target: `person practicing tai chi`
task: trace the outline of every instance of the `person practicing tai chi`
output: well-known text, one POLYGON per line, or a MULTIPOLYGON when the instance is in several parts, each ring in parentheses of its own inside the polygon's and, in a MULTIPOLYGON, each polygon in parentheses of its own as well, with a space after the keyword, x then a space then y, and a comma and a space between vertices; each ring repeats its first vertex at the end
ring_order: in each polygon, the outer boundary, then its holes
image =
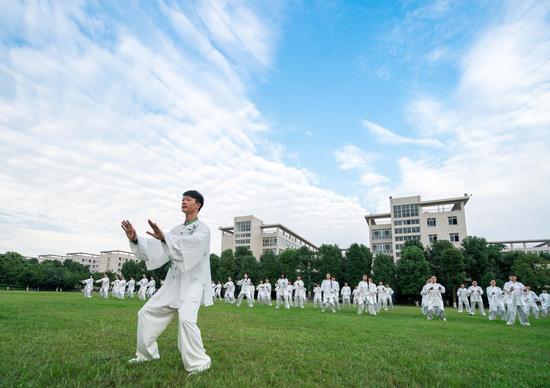
POLYGON ((516 320, 516 316, 519 312, 519 320, 521 325, 526 326, 530 326, 523 296, 524 285, 520 282, 517 281, 517 276, 513 274, 509 276, 509 281, 504 284, 503 290, 506 296, 506 301, 508 313, 508 318, 507 325, 514 325, 516 320))
POLYGON ((129 299, 134 297, 135 281, 133 277, 131 277, 129 281, 127 283, 127 291, 129 299))
MULTIPOLYGON (((368 304, 367 297, 368 299, 369 290, 368 275, 363 275, 362 280, 358 284, 357 289, 356 287, 357 293, 357 304, 358 308, 357 313, 359 315, 363 314, 368 304)), ((376 311, 373 309, 372 311, 373 315, 376 315, 376 311)), ((370 307, 369 305, 369 313, 370 311, 370 307)))
POLYGON ((539 309, 537 303, 539 301, 539 297, 537 296, 535 292, 531 291, 530 286, 525 286, 523 293, 524 302, 526 307, 526 313, 529 318, 530 313, 532 312, 535 319, 539 319, 539 309))
POLYGON ((110 280, 106 274, 104 273, 102 278, 98 280, 95 281, 95 283, 101 283, 101 287, 99 293, 102 298, 108 298, 108 296, 110 280))
POLYGON ((140 287, 138 291, 138 298, 141 300, 146 300, 146 297, 147 285, 149 282, 149 281, 145 274, 143 274, 142 278, 138 283, 139 287, 140 287))
POLYGON ((392 288, 391 288, 389 284, 387 284, 385 285, 386 289, 387 301, 387 306, 388 304, 389 308, 393 309, 393 298, 394 292, 392 288))
POLYGON ((550 293, 549 295, 546 289, 544 289, 539 296, 539 298, 541 305, 541 312, 543 317, 547 316, 550 310, 550 293))
POLYGON ((91 276, 87 279, 81 281, 82 284, 84 284, 83 293, 84 291, 84 297, 90 298, 92 297, 91 295, 93 288, 94 281, 92 275, 89 275, 91 276))
POLYGON ((446 321, 442 296, 445 292, 445 288, 441 284, 437 283, 437 279, 436 276, 432 276, 429 283, 425 285, 421 293, 426 296, 427 310, 427 319, 432 320, 434 316, 437 316, 444 321, 446 321))
POLYGON ((387 292, 386 288, 383 283, 384 282, 379 282, 379 284, 377 287, 377 312, 379 312, 382 308, 386 311, 388 310, 387 303, 387 292))
POLYGON ((224 296, 225 302, 226 303, 233 304, 235 301, 235 285, 232 280, 229 276, 227 282, 222 286, 225 290, 224 296))
POLYGON ((266 278, 264 282, 264 292, 265 304, 272 306, 271 294, 272 290, 272 286, 268 278, 266 278))
POLYGON ((118 298, 120 299, 124 299, 125 295, 127 282, 126 281, 124 277, 125 276, 120 275, 119 278, 119 282, 118 287, 119 289, 118 294, 118 298))
POLYGON ((243 279, 237 281, 237 285, 241 286, 240 293, 239 293, 236 305, 237 306, 239 307, 244 297, 246 297, 247 301, 249 307, 253 307, 253 291, 251 296, 251 287, 252 283, 250 279, 249 280, 248 275, 249 274, 245 273, 243 275, 243 279))
POLYGON ((345 282, 340 292, 342 297, 342 303, 345 307, 347 305, 350 310, 351 308, 351 295, 352 291, 347 282, 345 282))
POLYGON ((148 299, 149 298, 150 298, 155 294, 156 290, 156 282, 153 276, 151 276, 151 278, 147 285, 146 295, 148 299))
POLYGON ((352 292, 352 303, 355 305, 359 304, 358 303, 358 291, 359 291, 357 287, 355 287, 352 292))
POLYGON ((315 286, 313 290, 313 296, 314 294, 313 301, 313 305, 314 307, 318 307, 322 305, 322 300, 321 296, 322 292, 321 287, 320 288, 319 284, 315 284, 315 286))
POLYGON ((339 283, 333 275, 331 278, 331 279, 333 282, 333 300, 337 309, 340 310, 340 304, 339 300, 340 296, 340 287, 339 283))
POLYGON ((200 330, 196 323, 200 305, 212 305, 212 295, 209 251, 210 247, 210 228, 198 218, 198 213, 204 205, 203 195, 196 191, 187 191, 183 194, 181 209, 185 216, 185 222, 173 228, 166 233, 155 223, 149 219, 149 225, 152 230, 147 232, 152 238, 138 236, 132 224, 126 220, 121 224, 130 242, 130 246, 137 258, 144 260, 148 270, 156 269, 167 263, 171 263, 163 287, 148 300, 138 313, 136 357, 130 360, 130 364, 159 359, 160 356, 156 340, 174 318, 178 318, 178 346, 185 369, 191 374, 199 373, 210 368, 211 360, 204 349, 200 330))
POLYGON ((504 320, 506 313, 502 299, 502 290, 496 286, 496 281, 491 279, 490 284, 486 289, 486 294, 489 304, 489 320, 495 320, 497 316, 504 320))
POLYGON ((218 281, 215 288, 215 298, 219 300, 221 300, 222 299, 221 294, 222 285, 220 281, 218 281))
POLYGON ((275 309, 279 309, 281 302, 284 304, 285 309, 289 309, 290 305, 287 296, 287 289, 289 282, 284 273, 282 273, 276 283, 275 289, 276 293, 276 305, 275 309))
POLYGON ((301 279, 301 276, 297 276, 297 280, 294 283, 295 294, 294 301, 294 306, 298 308, 304 309, 305 300, 306 294, 304 283, 301 279))
POLYGON ((467 313, 470 313, 470 305, 468 297, 470 296, 470 291, 466 288, 464 283, 462 283, 457 291, 458 305, 458 312, 463 312, 463 308, 465 307, 467 313))
POLYGON ((324 312, 329 307, 334 314, 336 311, 335 307, 336 305, 334 298, 334 291, 336 288, 334 277, 331 277, 330 273, 327 273, 324 279, 321 284, 321 288, 323 295, 322 312, 324 312))
POLYGON ((477 281, 474 280, 468 290, 470 294, 470 302, 471 306, 469 314, 474 316, 476 304, 482 316, 486 316, 484 309, 482 297, 483 293, 483 289, 479 286, 478 287, 477 281))

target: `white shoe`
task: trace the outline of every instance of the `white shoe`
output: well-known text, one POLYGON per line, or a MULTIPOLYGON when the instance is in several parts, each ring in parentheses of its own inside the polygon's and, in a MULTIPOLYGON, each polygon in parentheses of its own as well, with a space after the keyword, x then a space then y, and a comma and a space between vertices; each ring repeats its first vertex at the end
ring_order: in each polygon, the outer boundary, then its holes
POLYGON ((188 372, 188 376, 192 376, 203 372, 209 369, 211 365, 211 364, 209 361, 208 363, 191 371, 188 372))
POLYGON ((445 319, 444 317, 443 321, 447 321, 446 317, 445 319))
POLYGON ((514 323, 511 322, 507 322, 506 325, 512 326, 514 323))
POLYGON ((128 359, 128 364, 135 364, 145 362, 151 361, 141 358, 136 357, 129 360, 128 359))
POLYGON ((522 326, 531 326, 529 322, 522 324, 522 326))

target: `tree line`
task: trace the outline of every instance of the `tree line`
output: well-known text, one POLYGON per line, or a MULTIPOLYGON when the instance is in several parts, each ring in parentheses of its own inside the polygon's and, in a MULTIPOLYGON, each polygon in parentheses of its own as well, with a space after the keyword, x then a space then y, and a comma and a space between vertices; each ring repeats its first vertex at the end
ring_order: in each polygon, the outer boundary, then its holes
MULTIPOLYGON (((448 241, 437 241, 424 248, 419 241, 409 241, 405 243, 400 259, 395 263, 392 256, 384 254, 373 255, 369 248, 361 244, 352 244, 345 253, 336 245, 321 245, 316 253, 305 247, 286 250, 277 255, 267 250, 257 260, 249 249, 242 247, 222 252, 221 256, 210 254, 212 280, 225 282, 227 278, 240 279, 247 272, 255 284, 267 277, 273 284, 283 271, 291 281, 300 275, 308 289, 321 282, 327 272, 333 274, 341 283, 346 282, 355 287, 365 273, 370 275, 376 283, 382 281, 391 285, 400 302, 411 303, 419 299, 419 293, 427 278, 434 274, 447 289, 445 299, 450 302, 454 300, 459 283, 475 280, 484 287, 494 278, 500 287, 507 280, 510 273, 514 272, 524 284, 530 285, 535 292, 550 286, 550 254, 525 253, 521 251, 506 252, 501 245, 489 244, 484 238, 471 236, 464 239, 459 249, 448 241)), ((15 252, 0 253, 0 287, 25 288, 52 290, 59 288, 66 290, 80 289, 80 280, 90 277, 89 267, 70 260, 38 262, 35 258, 30 260, 15 252)), ((164 279, 170 263, 154 271, 147 271, 144 261, 126 261, 120 270, 127 280, 132 276, 138 281, 144 273, 149 278, 164 279)), ((96 280, 102 277, 102 273, 92 274, 96 280)), ((108 275, 112 281, 116 275, 109 271, 108 275)))

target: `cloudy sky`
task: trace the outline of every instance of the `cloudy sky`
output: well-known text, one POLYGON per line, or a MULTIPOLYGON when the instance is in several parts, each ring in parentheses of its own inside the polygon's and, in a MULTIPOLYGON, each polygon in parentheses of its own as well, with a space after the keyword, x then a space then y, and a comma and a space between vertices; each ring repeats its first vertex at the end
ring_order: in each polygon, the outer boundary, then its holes
POLYGON ((231 224, 234 216, 253 214, 268 223, 281 222, 315 243, 368 243, 368 231, 363 214, 389 210, 388 196, 419 195, 426 199, 473 193, 466 210, 469 233, 497 240, 550 237, 550 5, 542 1, 357 1, 226 2, 222 1, 148 2, 0 1, 0 251, 13 250, 29 255, 128 248, 118 223, 128 217, 141 231, 150 217, 166 228, 181 222, 180 200, 183 190, 194 188, 204 193, 207 202, 201 216, 213 229, 212 251, 220 253, 219 226, 231 224))

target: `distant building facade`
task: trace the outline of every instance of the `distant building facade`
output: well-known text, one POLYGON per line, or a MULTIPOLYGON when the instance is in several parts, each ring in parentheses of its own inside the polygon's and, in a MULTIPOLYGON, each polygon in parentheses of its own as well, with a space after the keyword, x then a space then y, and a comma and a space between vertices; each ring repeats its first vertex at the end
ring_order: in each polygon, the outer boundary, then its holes
POLYGON ((420 195, 396 198, 390 197, 390 213, 370 214, 365 216, 369 229, 371 251, 375 254, 382 253, 392 255, 395 260, 399 258, 405 242, 411 240, 420 240, 424 246, 428 246, 436 240, 447 240, 459 247, 460 243, 467 235, 465 212, 464 208, 470 198, 469 194, 460 197, 423 201, 420 195))
POLYGON ((47 260, 53 260, 63 262, 68 259, 89 267, 90 272, 94 273, 99 272, 106 272, 111 271, 120 275, 122 266, 125 262, 130 260, 137 261, 136 256, 130 251, 112 250, 110 251, 102 251, 98 254, 79 252, 68 253, 64 256, 60 255, 46 254, 35 257, 27 257, 27 259, 37 259, 40 263, 47 260))
POLYGON ((537 253, 546 253, 550 254, 550 238, 546 239, 537 239, 515 240, 491 241, 490 244, 498 244, 504 246, 504 251, 519 251, 537 253))
POLYGON ((234 226, 221 227, 218 229, 222 232, 221 250, 222 252, 228 249, 234 250, 238 247, 244 247, 252 251, 258 261, 263 252, 271 251, 276 254, 289 248, 296 249, 305 246, 313 251, 317 251, 318 247, 301 236, 280 224, 264 224, 263 221, 251 215, 245 216, 234 217, 234 226))

